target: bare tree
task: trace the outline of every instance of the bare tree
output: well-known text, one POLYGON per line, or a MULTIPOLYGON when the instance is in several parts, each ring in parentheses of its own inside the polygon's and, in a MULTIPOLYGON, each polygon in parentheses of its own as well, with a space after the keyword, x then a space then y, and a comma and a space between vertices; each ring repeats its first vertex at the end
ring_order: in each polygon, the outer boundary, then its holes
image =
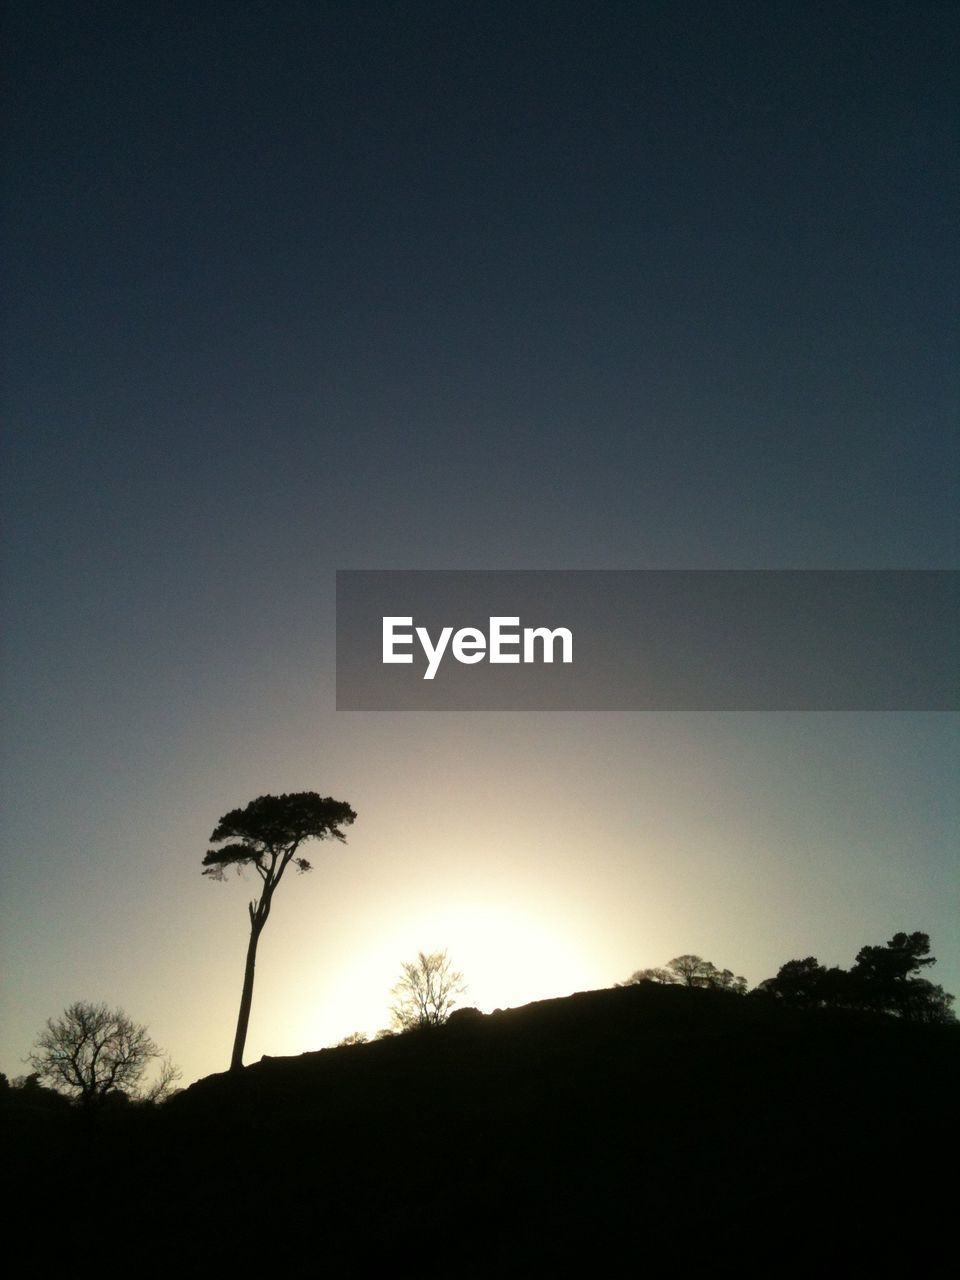
POLYGON ((162 1063, 157 1078, 141 1092, 140 1097, 145 1101, 155 1103, 163 1102, 174 1093, 178 1091, 177 1087, 182 1076, 181 1070, 174 1064, 170 1058, 165 1058, 162 1063))
POLYGON ((98 1103, 111 1093, 120 1093, 139 1100, 160 1101, 170 1093, 181 1075, 168 1059, 163 1063, 158 1081, 144 1091, 140 1085, 151 1063, 162 1056, 162 1051, 151 1038, 146 1027, 136 1023, 121 1009, 111 1010, 103 1003, 74 1002, 59 1019, 49 1019, 28 1060, 39 1080, 87 1105, 98 1103))
POLYGON ((435 1027, 445 1023, 456 1003, 456 997, 467 989, 462 974, 452 968, 446 950, 428 954, 419 952, 416 960, 402 964, 403 975, 391 992, 393 999, 391 1014, 395 1028, 400 1031, 435 1027))
POLYGON ((249 902, 248 911, 251 925, 240 1006, 230 1067, 231 1071, 240 1071, 251 1009, 258 941, 270 912, 273 895, 288 865, 293 862, 301 874, 311 870, 311 862, 297 854, 301 844, 308 839, 322 840, 330 836, 344 843, 342 827, 353 822, 357 816, 348 804, 311 792, 258 797, 243 809, 233 810, 221 818, 210 839, 224 847, 208 850, 203 859, 204 873, 222 881, 226 867, 233 866, 240 870, 251 864, 264 884, 260 897, 249 902))

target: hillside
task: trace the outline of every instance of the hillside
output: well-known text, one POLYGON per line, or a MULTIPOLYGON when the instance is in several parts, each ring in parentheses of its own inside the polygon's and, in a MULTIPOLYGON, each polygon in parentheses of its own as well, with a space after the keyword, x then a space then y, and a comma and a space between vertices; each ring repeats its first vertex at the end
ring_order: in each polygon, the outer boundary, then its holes
POLYGON ((939 1239, 951 1199, 934 1162, 955 1150, 960 1028, 906 1025, 888 1018, 790 1011, 772 1002, 714 992, 647 985, 585 993, 458 1020, 439 1030, 253 1064, 238 1077, 208 1076, 156 1112, 127 1108, 92 1119, 58 1113, 41 1132, 30 1124, 15 1127, 31 1149, 19 1151, 20 1166, 58 1167, 57 1185, 71 1188, 71 1213, 94 1214, 107 1186, 114 1212, 173 1256, 282 1255, 307 1245, 329 1260, 380 1250, 463 1256, 453 1275, 503 1259, 665 1244, 677 1250, 761 1248, 763 1240, 812 1247, 907 1249, 918 1258, 939 1239))

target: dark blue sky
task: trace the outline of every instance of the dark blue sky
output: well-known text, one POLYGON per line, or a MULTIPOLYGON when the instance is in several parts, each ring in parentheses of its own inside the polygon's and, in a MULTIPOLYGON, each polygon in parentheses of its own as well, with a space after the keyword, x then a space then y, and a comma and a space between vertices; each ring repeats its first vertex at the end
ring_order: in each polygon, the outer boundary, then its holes
MULTIPOLYGON (((62 997, 54 962, 68 902, 148 902, 157 887, 116 878, 117 859, 146 822, 155 855, 190 869, 176 893, 188 902, 206 835, 221 813, 266 790, 364 788, 375 806, 384 762, 363 735, 400 734, 456 774, 436 739, 477 725, 335 716, 332 701, 332 593, 335 568, 943 568, 957 565, 957 76, 960 15, 952 3, 277 3, 14 3, 5 6, 8 74, 3 329, 6 435, 4 484, 7 911, 50 960, 50 973, 18 1003, 20 1037, 73 997, 114 999, 107 957, 62 997), (42 850, 54 848, 87 866, 60 901, 32 877, 42 850)), ((934 717, 878 732, 889 747, 850 812, 876 820, 917 753, 940 763, 913 800, 927 900, 856 920, 877 935, 837 938, 838 951, 928 924, 956 848, 927 794, 956 779, 956 718, 934 717)), ((493 788, 517 773, 516 736, 556 734, 544 720, 509 719, 484 766, 493 788)), ((651 721, 598 718, 568 736, 570 768, 586 742, 646 739, 651 721)), ((177 949, 196 927, 187 905, 153 949, 177 949)), ((212 988, 230 1023, 240 958, 212 988)), ((680 917, 665 946, 698 951, 680 917)), ((780 962, 778 936, 754 914, 752 927, 780 962)), ((221 935, 242 948, 240 901, 221 935)), ((812 882, 797 911, 812 922, 821 911, 812 882)), ((116 916, 93 914, 90 931, 106 937, 116 916)), ((741 971, 754 953, 711 957, 741 971)), ((671 957, 632 954, 625 971, 671 957)), ((153 1015, 179 1034, 172 1004, 153 1015)), ((756 812, 748 783, 733 802, 756 812)), ((820 748, 834 761, 832 720, 820 748)), ((128 998, 150 1002, 147 979, 128 998)))

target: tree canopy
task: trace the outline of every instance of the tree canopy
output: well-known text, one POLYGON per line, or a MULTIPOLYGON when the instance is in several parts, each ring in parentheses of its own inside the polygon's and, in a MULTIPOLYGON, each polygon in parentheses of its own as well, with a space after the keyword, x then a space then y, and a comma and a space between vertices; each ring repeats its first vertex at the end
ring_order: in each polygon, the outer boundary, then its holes
POLYGON ((757 991, 801 1007, 835 1007, 856 1008, 895 1015, 910 1021, 948 1022, 954 1019, 951 1007, 954 998, 941 987, 918 975, 922 969, 936 962, 930 954, 930 940, 928 934, 898 932, 885 946, 871 945, 861 948, 851 969, 826 968, 813 956, 789 961, 780 967, 776 976, 760 982, 757 991))
POLYGON ((633 985, 644 981, 714 990, 725 990, 744 995, 748 986, 745 977, 734 975, 730 969, 719 970, 713 963, 693 954, 685 954, 671 960, 666 967, 657 967, 635 971, 623 985, 633 985))
POLYGON ((263 795, 243 808, 233 810, 222 817, 210 837, 211 843, 220 843, 222 848, 208 850, 203 859, 204 874, 222 880, 226 867, 253 865, 265 883, 275 887, 292 860, 300 872, 311 871, 312 865, 306 858, 297 855, 297 848, 307 839, 334 838, 344 843, 346 838, 342 828, 353 823, 357 815, 348 804, 310 792, 277 795, 263 795))

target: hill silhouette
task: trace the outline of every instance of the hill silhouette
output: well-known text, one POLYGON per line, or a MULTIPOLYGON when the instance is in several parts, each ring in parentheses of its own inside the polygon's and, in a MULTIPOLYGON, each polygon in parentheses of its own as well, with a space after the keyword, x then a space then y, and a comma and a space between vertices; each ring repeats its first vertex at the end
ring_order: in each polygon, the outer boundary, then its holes
POLYGON ((426 1273, 474 1275, 512 1260, 561 1259, 586 1249, 596 1263, 665 1246, 679 1262, 698 1251, 839 1250, 863 1256, 902 1250, 918 1261, 942 1243, 951 1189, 937 1164, 956 1142, 960 1027, 919 1025, 850 1010, 804 1010, 726 992, 642 983, 540 1002, 487 1015, 464 1011, 444 1027, 259 1063, 199 1081, 159 1109, 121 1107, 92 1118, 62 1111, 18 1116, 11 1168, 17 1185, 49 1185, 51 1168, 65 1194, 52 1213, 95 1222, 108 1187, 112 1221, 171 1260, 293 1262, 307 1250, 324 1262, 398 1252, 426 1273))

